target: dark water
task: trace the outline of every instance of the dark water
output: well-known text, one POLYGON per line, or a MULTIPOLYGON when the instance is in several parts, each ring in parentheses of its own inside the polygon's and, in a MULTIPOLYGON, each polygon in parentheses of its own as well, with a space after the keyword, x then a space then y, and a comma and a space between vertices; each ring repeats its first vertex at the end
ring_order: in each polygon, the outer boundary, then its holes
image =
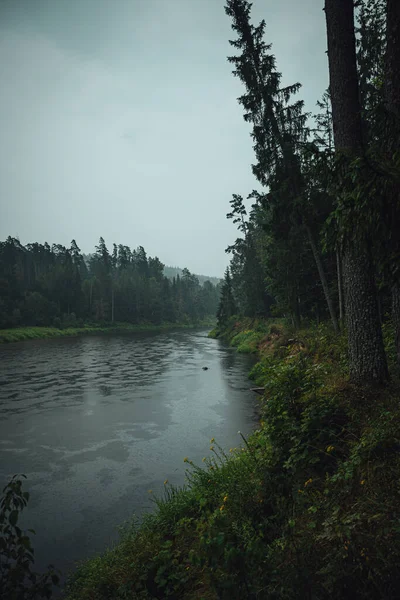
POLYGON ((203 456, 209 454, 210 438, 214 437, 224 448, 240 445, 239 429, 247 435, 255 426, 257 403, 246 376, 252 360, 206 337, 207 331, 179 331, 159 334, 153 333, 99 337, 62 338, 0 346, 0 486, 4 486, 10 475, 23 472, 28 476, 27 487, 32 496, 22 524, 35 529, 36 568, 41 569, 51 561, 64 572, 73 567, 74 562, 99 552, 119 537, 115 528, 134 513, 139 516, 154 507, 148 492, 162 493, 165 478, 174 484, 183 484, 186 465, 182 459, 187 456, 199 464, 203 456))

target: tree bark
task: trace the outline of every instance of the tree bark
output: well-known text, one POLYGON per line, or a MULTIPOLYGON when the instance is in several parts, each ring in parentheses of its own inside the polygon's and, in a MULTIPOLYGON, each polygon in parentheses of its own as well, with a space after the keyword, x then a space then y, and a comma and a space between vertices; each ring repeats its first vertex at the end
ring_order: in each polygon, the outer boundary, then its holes
MULTIPOLYGON (((388 371, 378 311, 372 258, 368 250, 367 240, 359 241, 347 230, 343 250, 343 270, 345 289, 345 306, 348 335, 350 379, 356 384, 382 383, 388 380, 388 371)), ((356 59, 354 24, 354 0, 325 0, 331 99, 335 149, 350 159, 362 155, 362 132, 356 59)))
POLYGON ((335 146, 336 150, 344 151, 352 155, 361 153, 362 147, 362 130, 356 57, 354 25, 354 13, 353 0, 325 0, 325 7, 327 30, 328 54, 333 127, 335 146))
POLYGON ((111 306, 111 322, 114 323, 114 288, 112 288, 112 296, 111 301, 112 299, 111 306))
POLYGON ((399 0, 387 0, 387 29, 386 33, 387 41, 385 61, 385 98, 388 110, 399 119, 400 119, 400 25, 400 4, 399 0))
POLYGON ((343 258, 346 314, 351 316, 346 320, 349 340, 349 352, 350 374, 352 380, 358 383, 382 383, 388 379, 388 371, 383 344, 382 331, 378 311, 376 289, 373 271, 370 269, 371 260, 367 253, 358 252, 356 257, 353 253, 346 252, 343 258))
MULTIPOLYGON (((385 101, 388 114, 388 137, 387 144, 390 155, 399 150, 400 120, 400 6, 399 0, 387 0, 387 41, 385 61, 385 101)), ((397 354, 397 362, 400 367, 400 275, 398 270, 394 275, 394 282, 392 286, 392 316, 397 354)), ((392 234, 394 254, 399 251, 399 247, 397 226, 399 221, 398 210, 400 192, 398 183, 394 182, 391 201, 393 213, 390 225, 395 229, 392 234)))
POLYGON ((314 257, 320 278, 331 319, 335 332, 339 334, 339 327, 331 296, 322 261, 320 256, 310 227, 306 224, 306 228, 309 241, 314 257))
POLYGON ((338 288, 338 292, 339 314, 339 318, 340 328, 344 327, 343 326, 344 312, 344 304, 343 285, 342 262, 342 260, 339 248, 337 248, 336 253, 337 268, 338 288))

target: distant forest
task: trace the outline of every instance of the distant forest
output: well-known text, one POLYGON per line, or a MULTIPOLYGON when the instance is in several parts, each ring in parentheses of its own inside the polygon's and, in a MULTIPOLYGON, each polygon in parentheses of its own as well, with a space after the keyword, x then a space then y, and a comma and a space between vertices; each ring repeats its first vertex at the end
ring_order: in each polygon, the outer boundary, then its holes
POLYGON ((0 328, 9 328, 21 326, 69 326, 82 325, 86 322, 102 324, 118 322, 159 324, 163 322, 177 323, 197 321, 216 314, 220 293, 218 279, 212 278, 213 282, 198 277, 185 268, 181 270, 166 267, 157 257, 149 257, 142 245, 132 251, 128 246, 114 244, 111 251, 101 236, 94 253, 84 256, 74 239, 69 248, 59 244, 30 243, 24 246, 17 238, 8 237, 6 241, 0 243, 0 328), (177 270, 175 276, 170 272, 177 270))
MULTIPOLYGON (((182 277, 183 273, 183 269, 178 267, 164 266, 164 275, 170 279, 178 276, 182 277)), ((211 277, 205 275, 195 274, 199 281, 201 286, 207 281, 211 282, 215 286, 219 285, 222 281, 223 278, 211 277)))

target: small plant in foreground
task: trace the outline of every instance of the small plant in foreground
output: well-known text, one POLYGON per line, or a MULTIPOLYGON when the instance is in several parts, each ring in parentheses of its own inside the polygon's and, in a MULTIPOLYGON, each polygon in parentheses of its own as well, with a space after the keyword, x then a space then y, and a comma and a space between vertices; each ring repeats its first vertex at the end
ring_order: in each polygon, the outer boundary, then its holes
POLYGON ((19 477, 27 478, 23 475, 14 475, 10 482, 4 487, 0 505, 0 597, 9 600, 33 600, 37 598, 51 598, 53 585, 58 585, 59 579, 53 566, 49 566, 49 571, 41 575, 31 570, 34 562, 34 553, 28 533, 34 534, 34 530, 22 531, 17 525, 20 513, 27 505, 30 493, 22 491, 22 482, 19 477))

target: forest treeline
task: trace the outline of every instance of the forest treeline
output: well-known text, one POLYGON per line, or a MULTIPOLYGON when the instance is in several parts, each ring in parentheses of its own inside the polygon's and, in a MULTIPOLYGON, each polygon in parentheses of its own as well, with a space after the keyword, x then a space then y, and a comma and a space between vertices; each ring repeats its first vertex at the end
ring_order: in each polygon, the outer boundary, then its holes
POLYGON ((82 325, 86 322, 104 324, 116 322, 159 324, 163 322, 175 323, 194 322, 216 314, 220 291, 219 287, 206 280, 201 286, 199 279, 186 268, 172 279, 164 275, 164 264, 156 257, 149 257, 142 245, 132 251, 128 246, 114 244, 111 252, 102 237, 94 253, 85 259, 74 239, 69 248, 59 244, 47 244, 31 243, 23 246, 17 238, 8 237, 6 241, 0 243, 0 328, 16 327, 24 325, 52 325, 57 327, 82 325))
MULTIPOLYGON (((171 279, 178 276, 182 277, 183 273, 183 269, 176 267, 166 265, 164 268, 164 275, 171 279)), ((221 278, 210 276, 203 275, 199 274, 195 274, 199 281, 202 286, 206 280, 210 282, 214 285, 219 285, 221 281, 221 278)))
POLYGON ((397 0, 325 0, 329 69, 329 87, 317 103, 316 114, 306 113, 302 99, 298 99, 300 83, 282 87, 282 77, 265 36, 265 20, 254 26, 251 21, 251 4, 245 0, 228 0, 225 9, 236 36, 230 43, 237 53, 228 59, 245 90, 238 100, 243 108, 245 121, 250 124, 255 158, 252 170, 259 186, 245 198, 234 193, 228 217, 238 226, 240 236, 227 250, 231 255, 230 265, 225 274, 218 314, 220 329, 234 313, 253 317, 285 315, 298 328, 305 319, 330 319, 336 332, 347 323, 351 380, 358 382, 385 382, 389 378, 382 338, 382 322, 391 316, 395 329, 395 341, 400 361, 400 4, 397 0))

